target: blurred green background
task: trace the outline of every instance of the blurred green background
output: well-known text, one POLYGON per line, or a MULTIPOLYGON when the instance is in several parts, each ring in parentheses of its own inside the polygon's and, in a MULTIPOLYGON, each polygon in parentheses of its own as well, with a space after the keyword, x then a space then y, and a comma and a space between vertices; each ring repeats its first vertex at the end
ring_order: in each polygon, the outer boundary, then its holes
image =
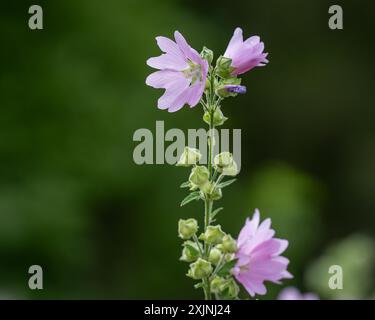
MULTIPOLYGON (((290 245, 285 255, 291 259, 290 268, 295 277, 284 284, 315 292, 324 298, 367 298, 375 296, 374 270, 375 200, 375 179, 374 30, 375 1, 300 1, 296 0, 242 1, 108 0, 6 1, 1 2, 0 20, 0 298, 64 298, 175 299, 202 298, 202 293, 192 287, 193 282, 185 276, 187 265, 178 261, 181 249, 176 227, 179 218, 194 217, 202 220, 202 202, 180 208, 179 204, 187 191, 177 187, 187 178, 188 171, 168 165, 136 165, 133 161, 133 132, 139 128, 148 128, 155 132, 155 120, 164 120, 166 128, 202 128, 202 108, 185 109, 173 114, 156 109, 156 102, 161 91, 145 86, 145 78, 152 70, 144 64, 148 57, 160 55, 154 37, 160 35, 172 37, 174 29, 181 31, 193 47, 200 51, 204 44, 218 54, 223 53, 235 27, 242 26, 246 37, 257 33, 265 43, 270 62, 266 68, 253 70, 245 76, 243 82, 249 89, 246 95, 225 101, 223 112, 229 117, 224 128, 242 128, 242 170, 237 183, 226 189, 221 204, 226 209, 218 216, 225 230, 236 236, 248 216, 258 207, 263 217, 271 217, 278 237, 289 239, 290 245), (341 3, 344 11, 344 31, 333 31, 328 28, 328 6, 341 3), (336 292, 328 289, 328 268, 333 263, 344 267, 344 289, 336 292), (28 28, 28 9, 31 4, 40 4, 44 11, 44 30, 32 31, 28 28), (44 272, 44 290, 31 291, 28 287, 28 267, 33 264, 42 265, 44 272)), ((282 287, 269 284, 268 298, 274 298, 282 287)))

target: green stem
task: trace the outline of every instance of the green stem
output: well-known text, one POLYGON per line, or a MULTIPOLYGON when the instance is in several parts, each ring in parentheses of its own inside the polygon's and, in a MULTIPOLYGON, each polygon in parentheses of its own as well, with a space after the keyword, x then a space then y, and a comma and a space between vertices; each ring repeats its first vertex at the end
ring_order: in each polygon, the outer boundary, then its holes
MULTIPOLYGON (((215 72, 212 72, 210 78, 211 84, 211 88, 209 96, 206 107, 208 107, 210 113, 209 136, 208 144, 209 144, 208 164, 209 176, 210 181, 212 181, 214 173, 212 164, 213 160, 213 141, 214 129, 213 116, 215 109, 215 92, 214 88, 215 78, 215 72)), ((210 224, 211 220, 211 216, 213 204, 213 201, 206 198, 205 203, 204 232, 210 224)), ((203 286, 205 298, 207 300, 211 300, 212 298, 211 290, 210 285, 210 279, 211 278, 207 277, 203 279, 203 286)), ((204 257, 208 260, 210 252, 210 247, 206 242, 204 245, 204 257)))

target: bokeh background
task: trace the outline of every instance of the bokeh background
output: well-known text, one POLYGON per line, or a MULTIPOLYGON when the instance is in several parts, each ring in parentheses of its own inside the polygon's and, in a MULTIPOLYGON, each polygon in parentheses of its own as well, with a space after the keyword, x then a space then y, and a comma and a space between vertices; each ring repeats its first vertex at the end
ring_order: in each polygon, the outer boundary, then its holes
POLYGON ((370 298, 375 296, 374 270, 375 202, 375 182, 374 25, 375 1, 302 1, 294 0, 244 1, 110 0, 6 1, 1 2, 0 25, 0 298, 44 298, 193 299, 202 297, 202 293, 192 287, 193 282, 185 276, 187 265, 178 261, 181 243, 177 236, 176 225, 179 218, 194 217, 202 220, 202 204, 197 202, 180 209, 179 204, 187 191, 177 188, 188 176, 187 170, 167 165, 136 165, 133 160, 133 133, 139 128, 148 128, 155 132, 155 120, 164 120, 166 128, 200 128, 202 111, 199 107, 170 114, 156 108, 156 101, 161 92, 145 86, 145 78, 152 70, 145 65, 146 58, 160 54, 154 38, 159 35, 171 36, 176 29, 182 32, 193 47, 199 50, 205 45, 218 54, 223 53, 235 27, 241 26, 246 36, 258 33, 266 45, 271 63, 265 68, 253 70, 243 78, 249 94, 225 101, 224 112, 229 118, 224 127, 242 129, 242 170, 237 183, 225 189, 220 220, 225 229, 236 237, 247 216, 258 206, 263 217, 271 217, 278 236, 289 239, 290 245, 286 252, 294 278, 279 286, 269 284, 267 299, 274 298, 283 286, 295 285, 303 291, 314 291, 324 298, 370 298), (328 28, 328 7, 333 4, 342 4, 344 12, 344 31, 333 31, 328 28), (44 11, 44 31, 31 31, 28 27, 28 9, 31 4, 40 4, 44 11), (31 291, 27 286, 29 265, 40 264, 44 271, 44 290, 31 291), (334 263, 344 268, 344 289, 333 291, 328 288, 328 267, 334 263))

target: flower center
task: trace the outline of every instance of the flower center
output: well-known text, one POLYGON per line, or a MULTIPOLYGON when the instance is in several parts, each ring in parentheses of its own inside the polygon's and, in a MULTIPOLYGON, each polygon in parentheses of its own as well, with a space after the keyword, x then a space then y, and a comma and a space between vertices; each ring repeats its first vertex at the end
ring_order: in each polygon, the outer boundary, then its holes
POLYGON ((202 68, 200 64, 196 64, 190 60, 188 62, 189 66, 190 67, 182 72, 185 74, 185 77, 191 79, 191 85, 192 85, 197 81, 202 81, 202 68))

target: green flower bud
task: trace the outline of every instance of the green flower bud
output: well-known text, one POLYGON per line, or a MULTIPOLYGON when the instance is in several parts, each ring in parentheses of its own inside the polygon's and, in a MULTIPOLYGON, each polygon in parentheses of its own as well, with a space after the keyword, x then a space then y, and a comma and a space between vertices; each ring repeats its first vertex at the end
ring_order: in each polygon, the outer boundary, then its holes
POLYGON ((208 259, 213 265, 217 265, 221 259, 222 255, 222 252, 217 248, 213 248, 210 250, 209 259, 208 259))
POLYGON ((195 184, 190 182, 189 185, 189 189, 190 191, 194 191, 198 189, 200 187, 196 185, 195 184))
POLYGON ((222 198, 222 190, 219 188, 215 188, 207 195, 209 200, 214 200, 214 201, 218 200, 222 198))
POLYGON ((205 241, 206 243, 214 245, 221 243, 223 238, 225 235, 225 234, 222 230, 220 225, 216 225, 218 226, 208 226, 205 232, 206 233, 204 233, 200 235, 200 239, 205 241))
MULTIPOLYGON (((215 126, 219 126, 223 124, 228 118, 224 116, 220 108, 218 106, 215 111, 213 115, 213 125, 215 126)), ((211 122, 211 116, 210 112, 205 112, 203 119, 207 124, 210 124, 211 122)))
POLYGON ((206 197, 210 200, 217 200, 221 199, 222 195, 222 190, 219 188, 214 188, 214 186, 215 184, 209 181, 207 181, 207 182, 199 187, 204 196, 208 196, 206 197))
POLYGON ((194 234, 195 235, 198 229, 198 224, 196 220, 192 218, 186 220, 180 219, 178 223, 178 229, 179 237, 186 240, 187 239, 191 238, 194 234))
POLYGON ((240 289, 239 287, 233 278, 230 278, 225 284, 221 286, 222 292, 226 292, 226 294, 227 298, 231 298, 233 299, 237 297, 239 293, 240 289))
POLYGON ((177 166, 187 167, 189 166, 194 165, 200 160, 202 156, 199 150, 195 149, 196 148, 185 147, 183 153, 182 153, 180 158, 176 165, 177 166))
POLYGON ((216 66, 216 72, 219 76, 223 78, 227 78, 231 77, 231 73, 236 69, 231 66, 232 60, 232 59, 221 56, 217 59, 216 66))
POLYGON ((230 166, 223 168, 221 173, 226 176, 236 176, 238 174, 238 170, 236 162, 233 159, 233 163, 230 166))
POLYGON ((213 51, 205 47, 204 46, 200 54, 202 58, 208 61, 209 64, 211 64, 213 60, 213 51))
POLYGON ((211 282, 211 290, 213 293, 217 293, 221 292, 221 288, 225 285, 226 281, 224 278, 217 276, 215 276, 213 280, 211 282))
POLYGON ((222 246, 223 252, 228 253, 235 253, 237 249, 237 245, 235 240, 233 239, 231 235, 225 235, 222 240, 222 246))
POLYGON ((204 184, 208 181, 209 177, 209 173, 208 169, 204 166, 197 166, 193 168, 189 177, 189 181, 193 184, 199 186, 203 185, 204 184))
POLYGON ((194 279, 200 279, 204 278, 208 276, 212 273, 213 269, 211 263, 201 258, 198 258, 198 260, 190 265, 190 268, 187 275, 188 276, 194 279))
POLYGON ((183 247, 182 254, 180 258, 181 261, 190 262, 192 262, 196 260, 199 256, 199 250, 201 249, 203 249, 198 247, 197 243, 189 240, 185 242, 184 241, 183 247))
POLYGON ((222 173, 223 169, 228 167, 232 165, 234 160, 233 161, 233 157, 232 153, 228 152, 223 152, 221 153, 216 155, 214 159, 214 163, 215 167, 218 172, 222 173))
POLYGON ((206 79, 205 90, 209 90, 211 86, 211 81, 208 79, 206 79))

